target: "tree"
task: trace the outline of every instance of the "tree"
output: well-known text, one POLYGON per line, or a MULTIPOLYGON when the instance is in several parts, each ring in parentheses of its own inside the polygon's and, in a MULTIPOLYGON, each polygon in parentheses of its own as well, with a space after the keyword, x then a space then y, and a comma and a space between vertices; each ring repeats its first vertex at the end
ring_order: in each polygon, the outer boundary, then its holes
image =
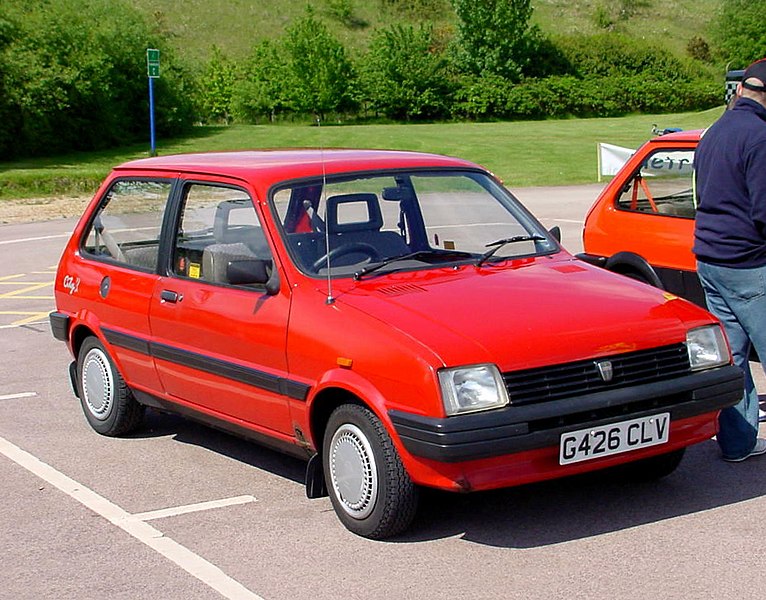
POLYGON ((213 46, 211 56, 201 82, 201 100, 203 115, 205 120, 229 122, 231 118, 233 91, 237 76, 235 66, 225 55, 219 47, 213 46))
POLYGON ((754 61, 766 57, 766 30, 763 26, 762 17, 766 12, 766 0, 722 0, 720 9, 715 16, 711 26, 713 39, 715 43, 718 56, 732 68, 744 68, 754 61))
POLYGON ((352 107, 351 83, 354 78, 353 68, 344 47, 330 32, 324 23, 316 19, 310 10, 306 16, 293 23, 286 31, 283 44, 287 59, 291 99, 297 111, 313 113, 321 119, 329 112, 341 112, 352 107))
POLYGON ((529 22, 533 11, 529 0, 451 0, 458 19, 458 33, 455 54, 457 64, 466 73, 475 75, 490 74, 498 75, 517 82, 530 63, 541 38, 539 28, 529 22))
POLYGON ((434 48, 432 27, 420 26, 417 30, 410 25, 394 25, 374 33, 369 50, 363 61, 360 77, 364 95, 371 109, 394 119, 431 118, 443 116, 447 110, 450 83, 447 74, 447 64, 444 55, 434 48))
POLYGON ((290 70, 283 46, 279 42, 263 41, 255 46, 251 55, 245 65, 243 77, 234 86, 232 92, 232 106, 235 116, 249 122, 257 122, 259 117, 265 116, 273 120, 277 113, 288 110, 294 110, 289 98, 290 92, 290 70))

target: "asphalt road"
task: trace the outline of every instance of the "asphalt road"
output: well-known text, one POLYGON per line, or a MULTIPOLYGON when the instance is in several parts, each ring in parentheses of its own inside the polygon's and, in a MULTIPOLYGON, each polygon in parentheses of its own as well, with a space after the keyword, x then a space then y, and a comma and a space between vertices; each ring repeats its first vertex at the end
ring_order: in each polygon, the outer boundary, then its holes
MULTIPOLYGON (((0 350, 0 477, 3 492, 0 507, 0 599, 247 598, 281 599, 516 598, 533 599, 622 598, 760 598, 766 589, 766 518, 766 456, 733 465, 720 460, 713 440, 691 448, 677 472, 661 482, 627 485, 593 475, 467 496, 428 492, 413 530, 394 541, 374 542, 351 535, 338 522, 327 499, 306 500, 303 484, 304 463, 174 417, 149 412, 145 427, 136 435, 119 439, 100 437, 89 428, 68 385, 66 347, 52 338, 45 315, 53 308, 52 287, 55 265, 74 221, 0 226, 0 350)), ((579 252, 582 218, 600 187, 519 189, 518 195, 548 227, 560 225, 567 249, 579 252)))

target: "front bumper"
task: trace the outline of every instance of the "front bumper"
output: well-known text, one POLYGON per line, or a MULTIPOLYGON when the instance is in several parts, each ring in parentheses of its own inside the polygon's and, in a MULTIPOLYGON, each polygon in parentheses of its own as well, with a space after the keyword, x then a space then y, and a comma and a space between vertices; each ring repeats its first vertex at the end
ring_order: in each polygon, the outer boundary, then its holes
POLYGON ((558 400, 515 407, 511 405, 502 409, 445 418, 428 417, 394 410, 389 411, 389 416, 406 450, 415 456, 440 462, 451 463, 482 459, 558 445, 561 434, 587 427, 604 425, 663 412, 671 412, 671 422, 718 411, 737 403, 743 396, 743 372, 735 366, 725 366, 659 382, 637 385, 558 400))

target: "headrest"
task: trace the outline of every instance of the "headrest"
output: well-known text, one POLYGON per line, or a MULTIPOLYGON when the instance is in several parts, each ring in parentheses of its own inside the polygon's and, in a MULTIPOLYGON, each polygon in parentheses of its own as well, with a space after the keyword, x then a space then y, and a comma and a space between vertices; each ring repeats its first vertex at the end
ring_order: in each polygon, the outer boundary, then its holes
POLYGON ((252 207, 252 202, 248 197, 241 199, 235 199, 222 201, 217 205, 214 218, 213 233, 215 240, 219 242, 227 242, 226 236, 226 232, 229 226, 229 218, 232 210, 252 207))
POLYGON ((356 193, 331 196, 327 198, 327 229, 329 233, 343 233, 361 231, 379 231, 383 225, 383 218, 377 196, 373 193, 356 193))

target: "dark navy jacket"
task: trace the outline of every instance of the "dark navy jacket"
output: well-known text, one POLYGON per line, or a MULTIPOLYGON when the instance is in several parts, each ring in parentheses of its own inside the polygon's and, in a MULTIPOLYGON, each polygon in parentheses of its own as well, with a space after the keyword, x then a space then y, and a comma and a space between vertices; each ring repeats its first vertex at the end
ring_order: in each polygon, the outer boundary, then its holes
POLYGON ((699 261, 737 268, 752 268, 766 265, 766 108, 751 99, 740 98, 733 109, 726 111, 704 134, 695 153, 695 166, 699 204, 696 216, 694 251, 699 261))

